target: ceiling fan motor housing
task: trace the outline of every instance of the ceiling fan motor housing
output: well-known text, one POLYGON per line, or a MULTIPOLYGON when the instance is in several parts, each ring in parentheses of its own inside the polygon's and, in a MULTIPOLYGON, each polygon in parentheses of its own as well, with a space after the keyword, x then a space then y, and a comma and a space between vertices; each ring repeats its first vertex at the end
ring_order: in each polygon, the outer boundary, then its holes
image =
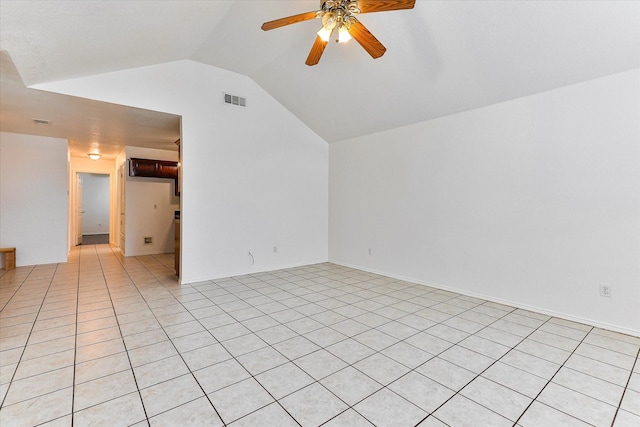
POLYGON ((323 24, 325 24, 324 17, 328 15, 332 15, 348 25, 352 15, 358 14, 362 11, 358 8, 357 0, 321 0, 320 14, 323 19, 323 24))

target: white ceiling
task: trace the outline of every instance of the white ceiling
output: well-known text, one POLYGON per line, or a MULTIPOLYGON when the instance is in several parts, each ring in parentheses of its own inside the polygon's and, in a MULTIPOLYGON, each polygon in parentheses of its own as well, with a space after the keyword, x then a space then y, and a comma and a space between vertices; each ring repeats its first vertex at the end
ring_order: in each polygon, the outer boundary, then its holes
POLYGON ((354 40, 346 45, 329 44, 318 66, 308 67, 304 63, 320 24, 315 20, 263 32, 259 27, 265 21, 317 9, 319 0, 115 1, 0 1, 0 49, 8 51, 25 83, 29 85, 184 59, 192 59, 249 76, 323 138, 331 142, 410 124, 640 67, 640 1, 437 1, 417 0, 415 9, 361 15, 360 20, 388 49, 383 57, 374 61, 354 40))
POLYGON ((0 51, 0 130, 8 132, 68 139, 70 151, 74 156, 85 156, 89 153, 99 152, 105 158, 115 158, 124 146, 128 145, 177 151, 176 141, 180 136, 180 116, 102 102, 26 88, 6 51, 0 51), (48 125, 35 124, 33 119, 48 120, 48 125))

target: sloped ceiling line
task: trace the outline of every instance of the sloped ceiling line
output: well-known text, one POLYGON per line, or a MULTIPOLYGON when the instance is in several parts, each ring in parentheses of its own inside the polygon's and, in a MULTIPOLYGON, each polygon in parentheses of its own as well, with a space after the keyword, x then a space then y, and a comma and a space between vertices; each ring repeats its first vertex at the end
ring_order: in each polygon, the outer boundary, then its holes
POLYGON ((361 19, 388 49, 384 56, 373 61, 356 43, 328 47, 318 66, 307 67, 304 62, 319 26, 314 20, 264 32, 259 28, 264 21, 318 9, 318 0, 204 1, 189 0, 156 2, 132 0, 126 2, 103 0, 88 2, 54 0, 49 2, 0 0, 0 49, 9 51, 27 84, 52 81, 191 58, 197 61, 248 76, 329 143, 461 112, 640 67, 640 29, 640 2, 611 0, 542 2, 533 0, 462 2, 418 0, 414 9, 366 14, 361 19), (339 90, 345 79, 349 79, 348 91, 339 90))

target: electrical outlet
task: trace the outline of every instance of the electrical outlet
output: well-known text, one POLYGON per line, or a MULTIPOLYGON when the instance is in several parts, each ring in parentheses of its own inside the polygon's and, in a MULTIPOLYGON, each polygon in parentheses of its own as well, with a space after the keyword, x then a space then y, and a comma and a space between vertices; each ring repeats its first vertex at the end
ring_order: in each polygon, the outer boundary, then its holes
POLYGON ((372 250, 370 247, 368 250, 368 255, 372 255, 372 250))
POLYGON ((600 286, 600 296, 605 297, 611 297, 612 293, 612 289, 610 285, 603 283, 601 283, 600 286))
POLYGON ((278 248, 277 246, 273 246, 273 253, 277 253, 278 252, 278 248))
POLYGON ((153 237, 144 237, 144 245, 152 245, 153 243, 153 237))

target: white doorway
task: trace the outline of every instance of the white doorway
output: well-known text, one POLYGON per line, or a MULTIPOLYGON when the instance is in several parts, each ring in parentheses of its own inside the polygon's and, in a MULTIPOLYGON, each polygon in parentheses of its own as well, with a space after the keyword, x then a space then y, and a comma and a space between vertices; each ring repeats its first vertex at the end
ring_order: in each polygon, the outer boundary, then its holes
POLYGON ((110 240, 111 227, 110 210, 111 197, 110 190, 110 174, 77 172, 76 177, 76 185, 75 222, 74 227, 75 245, 86 244, 108 244, 110 240))

